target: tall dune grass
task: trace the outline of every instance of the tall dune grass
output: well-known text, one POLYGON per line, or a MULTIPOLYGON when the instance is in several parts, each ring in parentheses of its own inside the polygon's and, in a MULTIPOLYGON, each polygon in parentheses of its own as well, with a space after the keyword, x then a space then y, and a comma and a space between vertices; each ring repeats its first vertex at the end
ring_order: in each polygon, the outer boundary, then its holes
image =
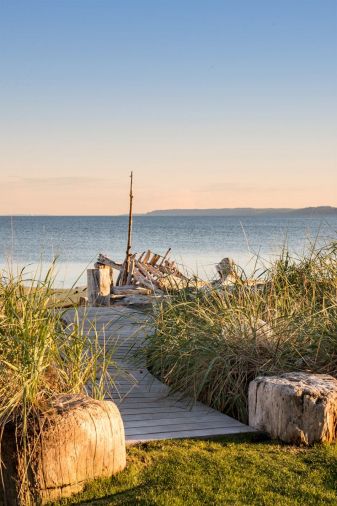
POLYGON ((35 422, 40 414, 48 412, 54 398, 59 394, 68 394, 85 393, 96 398, 103 398, 114 386, 113 375, 116 365, 113 359, 113 352, 106 343, 100 344, 94 326, 90 328, 90 337, 78 317, 73 324, 65 324, 64 311, 54 307, 55 301, 53 294, 53 266, 42 281, 35 279, 27 280, 24 270, 16 276, 11 272, 1 274, 0 282, 0 443, 5 426, 10 423, 15 427, 17 445, 17 449, 23 450, 24 460, 20 491, 21 503, 29 505, 30 497, 28 486, 27 471, 34 443, 34 437, 39 437, 35 422), (96 381, 99 375, 101 380, 96 381), (33 441, 32 434, 35 430, 33 441))
POLYGON ((295 370, 331 373, 337 377, 337 242, 320 249, 314 248, 300 258, 292 258, 287 250, 262 273, 257 271, 254 276, 256 284, 249 282, 242 270, 233 286, 221 287, 212 284, 196 292, 187 290, 178 293, 158 306, 155 312, 155 333, 148 337, 146 348, 147 359, 152 372, 169 385, 174 392, 180 392, 194 400, 198 399, 245 422, 247 421, 247 394, 249 382, 258 375, 265 375, 295 370))

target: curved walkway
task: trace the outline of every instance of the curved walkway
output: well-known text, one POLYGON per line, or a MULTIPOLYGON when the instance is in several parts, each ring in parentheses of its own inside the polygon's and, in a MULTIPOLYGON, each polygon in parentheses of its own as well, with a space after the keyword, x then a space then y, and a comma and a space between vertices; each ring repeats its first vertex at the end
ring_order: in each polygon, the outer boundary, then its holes
MULTIPOLYGON (((242 433, 255 432, 252 428, 199 402, 192 405, 188 400, 182 401, 175 396, 169 395, 169 388, 151 375, 147 370, 144 363, 137 366, 132 358, 133 352, 142 346, 143 339, 149 326, 147 322, 148 318, 145 314, 134 309, 120 307, 96 308, 92 307, 86 308, 80 307, 78 311, 79 318, 85 329, 94 336, 93 324, 101 341, 107 340, 114 343, 116 361, 127 373, 118 373, 115 379, 116 391, 111 398, 119 407, 124 423, 126 440, 127 444, 164 439, 187 438, 203 438, 242 433)), ((68 322, 74 321, 74 310, 69 310, 66 315, 68 322)))

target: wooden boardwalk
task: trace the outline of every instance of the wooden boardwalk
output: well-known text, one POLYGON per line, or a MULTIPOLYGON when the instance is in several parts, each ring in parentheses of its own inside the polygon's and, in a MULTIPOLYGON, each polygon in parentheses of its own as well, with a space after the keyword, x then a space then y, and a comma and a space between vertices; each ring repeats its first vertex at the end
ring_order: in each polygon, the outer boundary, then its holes
MULTIPOLYGON (((169 394, 169 388, 151 375, 147 370, 144 363, 135 361, 134 357, 136 350, 140 348, 146 334, 150 329, 147 315, 142 312, 123 307, 107 308, 79 308, 78 313, 81 323, 90 335, 94 336, 93 324, 101 340, 108 340, 113 344, 115 351, 114 356, 121 368, 127 370, 127 374, 117 373, 115 380, 117 389, 112 398, 119 408, 124 422, 126 439, 127 444, 164 439, 187 438, 203 438, 241 433, 255 432, 254 430, 232 418, 206 406, 199 402, 193 404, 187 400, 183 400, 169 394)), ((74 310, 69 310, 66 317, 69 322, 74 320, 74 310)))

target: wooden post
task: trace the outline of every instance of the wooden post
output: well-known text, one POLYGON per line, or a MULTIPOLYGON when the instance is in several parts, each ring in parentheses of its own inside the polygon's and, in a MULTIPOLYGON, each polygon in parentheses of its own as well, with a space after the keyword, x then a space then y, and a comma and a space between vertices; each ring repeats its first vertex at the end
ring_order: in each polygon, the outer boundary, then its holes
POLYGON ((164 262, 171 250, 171 248, 168 248, 168 249, 165 254, 162 258, 162 260, 160 264, 161 265, 163 265, 164 262))
POLYGON ((123 285, 127 283, 129 273, 130 269, 131 244, 132 230, 132 223, 133 217, 132 217, 133 195, 133 173, 131 170, 130 178, 129 209, 128 235, 127 246, 126 251, 125 266, 121 283, 123 285))
POLYGON ((91 269, 87 269, 87 282, 88 304, 90 306, 110 306, 110 285, 111 281, 110 272, 110 266, 100 266, 99 268, 91 269))

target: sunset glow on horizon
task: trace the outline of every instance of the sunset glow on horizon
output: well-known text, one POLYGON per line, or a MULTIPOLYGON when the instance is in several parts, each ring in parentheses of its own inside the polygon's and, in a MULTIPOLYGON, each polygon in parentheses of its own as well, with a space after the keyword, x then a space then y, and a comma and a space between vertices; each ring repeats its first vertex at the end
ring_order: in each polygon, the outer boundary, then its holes
POLYGON ((337 183, 336 112, 337 78, 336 1, 319 2, 311 0, 273 2, 264 0, 231 2, 216 0, 209 2, 187 0, 166 2, 152 0, 119 2, 84 0, 77 2, 62 0, 55 2, 13 0, 0 6, 1 89, 0 102, 0 183, 1 187, 0 214, 111 215, 127 212, 129 173, 134 172, 135 212, 142 213, 155 209, 186 208, 337 206, 337 183))

